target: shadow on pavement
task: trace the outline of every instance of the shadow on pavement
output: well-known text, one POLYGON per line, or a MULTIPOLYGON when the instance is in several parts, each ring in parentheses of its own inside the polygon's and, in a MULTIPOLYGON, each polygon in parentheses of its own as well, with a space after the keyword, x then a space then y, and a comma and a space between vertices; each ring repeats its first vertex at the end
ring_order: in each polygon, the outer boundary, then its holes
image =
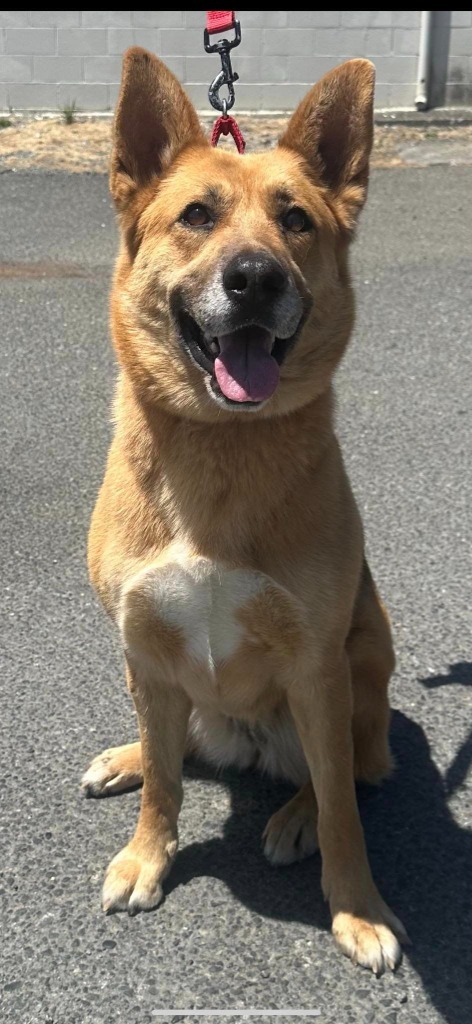
MULTIPOLYGON (((469 734, 457 752, 445 775, 445 787, 448 798, 464 785, 472 763, 472 728, 469 734)), ((472 662, 458 662, 450 665, 448 674, 428 677, 418 680, 428 688, 435 688, 453 684, 472 687, 472 662)))
MULTIPOLYGON (((358 792, 372 870, 382 895, 405 924, 413 944, 406 952, 432 1003, 449 1024, 463 1024, 472 1018, 472 996, 470 951, 472 883, 472 833, 456 824, 446 801, 464 779, 470 759, 471 738, 459 751, 443 779, 431 757, 428 742, 421 727, 398 710, 392 717, 391 739, 398 770, 380 789, 361 785, 358 792)), ((166 887, 167 893, 198 875, 222 879, 237 899, 258 914, 282 920, 296 921, 323 929, 330 928, 329 913, 321 895, 319 854, 297 865, 279 869, 269 867, 262 854, 260 837, 269 815, 294 793, 291 787, 271 783, 248 772, 242 774, 225 771, 219 778, 231 793, 231 813, 225 825, 225 835, 181 849, 166 887)), ((428 687, 469 680, 472 665, 461 664, 459 673, 454 665, 449 677, 434 677, 420 681, 428 687)), ((186 765, 186 776, 213 779, 215 773, 200 764, 186 765)))
POLYGON ((419 680, 424 686, 430 689, 441 687, 441 686, 455 684, 467 686, 472 686, 472 663, 464 661, 451 664, 448 673, 435 676, 426 677, 419 680))

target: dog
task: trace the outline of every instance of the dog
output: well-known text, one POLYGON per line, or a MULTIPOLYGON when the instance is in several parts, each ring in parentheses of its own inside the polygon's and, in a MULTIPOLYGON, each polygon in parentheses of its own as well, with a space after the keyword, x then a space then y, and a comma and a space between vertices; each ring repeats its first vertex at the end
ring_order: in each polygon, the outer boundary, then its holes
POLYGON ((390 628, 364 555, 362 527, 334 431, 332 378, 351 334, 355 310, 347 250, 366 196, 373 129, 374 67, 367 60, 351 60, 329 72, 309 92, 291 118, 275 150, 247 156, 210 148, 191 102, 163 62, 139 47, 126 51, 115 119, 110 185, 122 232, 111 298, 112 333, 120 369, 115 404, 115 432, 89 535, 90 579, 122 635, 128 684, 138 716, 140 742, 108 750, 93 761, 82 782, 86 793, 97 797, 143 783, 137 833, 108 867, 103 892, 103 910, 147 911, 162 900, 162 884, 176 855, 184 755, 193 751, 219 765, 253 766, 296 783, 299 792, 270 819, 264 833, 264 853, 272 864, 288 864, 321 849, 323 890, 331 909, 334 936, 344 954, 377 974, 397 967, 407 932, 379 895, 370 871, 356 800, 355 779, 376 783, 390 773, 388 681, 395 664, 390 628))

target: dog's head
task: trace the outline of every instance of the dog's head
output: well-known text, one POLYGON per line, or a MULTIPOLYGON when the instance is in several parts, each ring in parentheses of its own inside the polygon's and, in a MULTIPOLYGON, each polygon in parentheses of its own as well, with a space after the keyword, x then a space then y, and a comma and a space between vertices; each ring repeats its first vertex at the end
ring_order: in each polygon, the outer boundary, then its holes
POLYGON ((144 401, 162 404, 183 415, 209 420, 250 413, 264 416, 280 414, 307 403, 326 389, 347 342, 353 323, 353 302, 347 263, 347 246, 359 211, 365 201, 372 136, 373 66, 366 60, 352 60, 329 72, 309 93, 297 109, 275 150, 244 156, 211 148, 203 133, 196 112, 176 79, 156 57, 136 47, 125 53, 122 84, 115 121, 111 190, 120 214, 123 244, 115 278, 112 305, 114 333, 119 358, 144 401))

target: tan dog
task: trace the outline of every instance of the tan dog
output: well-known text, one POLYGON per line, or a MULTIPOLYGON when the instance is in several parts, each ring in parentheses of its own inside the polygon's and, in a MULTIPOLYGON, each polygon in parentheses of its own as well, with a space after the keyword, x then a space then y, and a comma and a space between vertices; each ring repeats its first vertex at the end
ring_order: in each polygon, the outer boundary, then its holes
POLYGON ((254 765, 300 784, 299 793, 269 821, 264 836, 266 857, 274 864, 286 864, 321 848, 323 889, 331 906, 334 936, 347 956, 378 973, 398 965, 404 929, 381 898, 371 877, 356 801, 354 778, 377 782, 390 771, 388 681, 394 662, 389 626, 363 555, 362 528, 334 432, 332 378, 352 330, 354 305, 348 266, 348 247, 357 216, 365 200, 372 135, 373 66, 365 60, 353 60, 327 74, 297 108, 275 152, 244 156, 209 148, 194 109, 175 78, 158 59, 136 47, 125 54, 122 87, 116 115, 111 190, 119 212, 122 240, 112 295, 112 332, 121 369, 116 400, 116 430, 90 533, 89 563, 92 581, 122 634, 129 686, 137 710, 141 742, 107 751, 93 762, 84 779, 85 791, 100 796, 143 781, 140 817, 134 838, 111 862, 104 885, 103 908, 135 912, 157 905, 177 848, 177 822, 182 800, 182 765, 185 749, 195 749, 218 764, 254 765))

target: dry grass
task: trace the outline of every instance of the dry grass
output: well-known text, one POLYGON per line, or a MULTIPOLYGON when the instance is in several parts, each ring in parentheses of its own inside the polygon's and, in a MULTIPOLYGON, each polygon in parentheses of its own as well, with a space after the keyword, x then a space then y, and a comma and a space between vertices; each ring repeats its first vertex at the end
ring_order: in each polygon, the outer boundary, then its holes
POLYGON ((0 167, 15 170, 26 170, 34 168, 80 172, 89 171, 106 172, 109 156, 111 127, 109 122, 78 122, 68 125, 59 119, 25 120, 0 131, 0 167))
MULTIPOLYGON (((21 170, 40 168, 47 170, 60 170, 77 173, 90 172, 107 173, 111 135, 111 124, 110 120, 88 121, 77 120, 74 124, 64 124, 59 114, 57 118, 31 119, 19 120, 0 131, 0 169, 21 170)), ((383 167, 403 166, 399 151, 404 146, 425 138, 450 139, 472 141, 472 126, 446 127, 411 127, 399 125, 377 127, 372 166, 383 167)), ((285 124, 285 118, 257 118, 241 115, 239 122, 246 139, 248 149, 267 148, 274 144, 285 124)), ((212 122, 210 118, 203 123, 208 131, 212 122)), ((222 145, 233 145, 229 140, 222 140, 222 145)))

